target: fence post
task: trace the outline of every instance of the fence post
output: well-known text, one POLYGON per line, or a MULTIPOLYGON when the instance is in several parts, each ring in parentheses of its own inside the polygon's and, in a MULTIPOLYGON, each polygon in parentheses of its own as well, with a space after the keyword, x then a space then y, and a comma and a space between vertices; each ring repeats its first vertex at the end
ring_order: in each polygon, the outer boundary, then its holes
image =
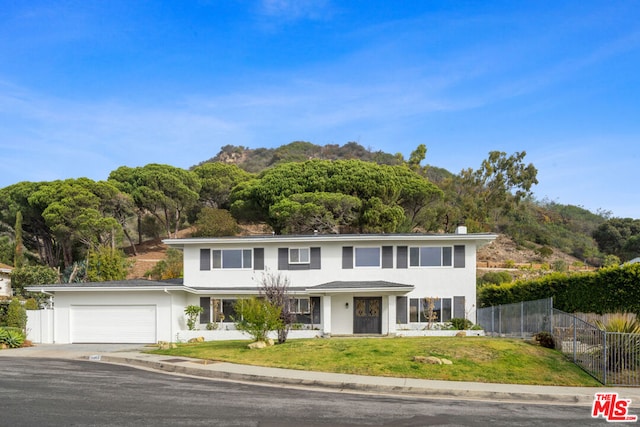
POLYGON ((607 383, 608 358, 607 343, 607 333, 606 331, 602 331, 604 337, 603 342, 604 342, 603 351, 604 356, 603 359, 604 366, 603 367, 603 384, 606 385, 607 383))
POLYGON ((524 302, 521 301, 520 304, 520 309, 521 307, 520 314, 520 325, 521 339, 524 339, 524 302))
POLYGON ((501 337, 502 335, 502 320, 501 316, 502 310, 501 311, 502 305, 499 305, 498 308, 498 336, 501 337))
POLYGON ((495 308, 492 304, 491 309, 491 335, 494 336, 495 332, 495 308))
POLYGON ((576 317, 572 315, 573 321, 573 362, 576 363, 577 359, 577 330, 576 317))
POLYGON ((554 323, 553 322, 554 317, 553 308, 553 297, 550 297, 549 300, 549 320, 550 318, 549 325, 549 332, 552 336, 554 331, 553 328, 554 323))

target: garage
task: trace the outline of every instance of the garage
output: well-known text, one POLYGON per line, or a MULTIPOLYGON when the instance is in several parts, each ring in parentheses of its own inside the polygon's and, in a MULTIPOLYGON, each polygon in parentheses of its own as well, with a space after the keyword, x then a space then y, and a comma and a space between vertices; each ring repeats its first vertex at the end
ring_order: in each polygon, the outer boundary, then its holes
POLYGON ((70 342, 75 343, 156 343, 156 328, 156 305, 71 305, 70 310, 70 342))

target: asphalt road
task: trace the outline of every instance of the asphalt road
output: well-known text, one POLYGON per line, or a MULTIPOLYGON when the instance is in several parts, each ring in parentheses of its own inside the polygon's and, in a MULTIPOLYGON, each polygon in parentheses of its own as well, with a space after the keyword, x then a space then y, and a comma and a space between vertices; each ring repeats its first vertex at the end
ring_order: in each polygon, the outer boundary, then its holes
POLYGON ((163 426, 194 425, 219 426, 418 426, 579 426, 608 424, 602 419, 591 419, 589 408, 581 407, 427 399, 291 389, 184 377, 89 361, 2 357, 0 361, 0 426, 163 426))

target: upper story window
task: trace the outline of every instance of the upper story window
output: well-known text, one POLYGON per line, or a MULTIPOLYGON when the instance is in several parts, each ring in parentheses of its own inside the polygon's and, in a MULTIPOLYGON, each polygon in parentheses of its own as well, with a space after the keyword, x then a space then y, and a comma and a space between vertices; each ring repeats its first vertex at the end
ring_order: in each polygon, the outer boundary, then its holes
POLYGON ((355 247, 355 267, 380 267, 381 263, 381 251, 380 247, 355 247))
POLYGON ((252 269, 252 249, 225 249, 223 250, 212 250, 213 260, 213 268, 216 269, 220 268, 225 269, 252 269))
POLYGON ((409 265, 412 267, 431 267, 452 266, 452 247, 447 246, 445 247, 409 247, 409 265))
POLYGON ((289 248, 289 264, 310 264, 310 248, 289 248))

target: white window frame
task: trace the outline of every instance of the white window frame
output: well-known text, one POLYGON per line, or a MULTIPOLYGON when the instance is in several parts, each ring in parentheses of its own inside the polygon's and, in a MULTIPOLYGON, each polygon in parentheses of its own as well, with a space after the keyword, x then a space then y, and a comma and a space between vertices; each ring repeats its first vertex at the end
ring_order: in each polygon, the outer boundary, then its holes
POLYGON ((310 248, 308 247, 299 247, 295 248, 289 248, 288 254, 289 256, 289 261, 288 259, 289 264, 310 264, 310 248), (298 254, 298 260, 296 261, 292 260, 292 253, 294 253, 297 252, 298 254), (306 260, 301 260, 302 257, 300 256, 302 252, 306 252, 306 260))
POLYGON ((374 247, 354 247, 353 262, 354 268, 381 268, 382 264, 382 248, 378 246, 374 247), (378 251, 378 260, 377 265, 358 265, 358 258, 357 254, 358 250, 371 250, 374 249, 378 251))
POLYGON ((253 249, 242 248, 238 249, 234 248, 228 248, 224 249, 212 249, 212 269, 217 270, 251 270, 253 267, 253 249), (225 252, 229 251, 239 251, 241 254, 241 267, 225 267, 224 264, 225 252), (214 251, 220 251, 220 266, 218 267, 214 265, 214 251), (250 265, 245 267, 245 251, 249 252, 250 265))
POLYGON ((454 250, 453 246, 410 246, 408 252, 408 264, 409 268, 453 268, 453 264, 454 250), (422 260, 421 249, 424 248, 436 248, 440 250, 440 265, 422 265, 422 260), (451 254, 451 261, 450 265, 444 265, 444 248, 450 248, 451 254), (418 249, 418 265, 411 265, 411 255, 412 249, 418 249))
MULTIPOLYGON (((407 315, 407 319, 410 324, 425 324, 429 323, 425 320, 421 320, 424 316, 425 304, 425 297, 418 298, 414 297, 408 297, 407 315), (411 321, 411 300, 418 300, 418 304, 417 321, 411 321)), ((438 311, 440 319, 439 321, 435 321, 432 323, 438 323, 440 324, 448 322, 453 318, 453 297, 430 297, 435 299, 438 303, 439 307, 434 307, 434 311, 438 311), (449 320, 443 320, 444 308, 444 303, 445 299, 449 301, 449 320)))
POLYGON ((311 314, 311 302, 310 297, 294 297, 289 300, 289 309, 291 313, 298 314, 311 314), (301 301, 306 299, 306 310, 303 311, 301 301))

